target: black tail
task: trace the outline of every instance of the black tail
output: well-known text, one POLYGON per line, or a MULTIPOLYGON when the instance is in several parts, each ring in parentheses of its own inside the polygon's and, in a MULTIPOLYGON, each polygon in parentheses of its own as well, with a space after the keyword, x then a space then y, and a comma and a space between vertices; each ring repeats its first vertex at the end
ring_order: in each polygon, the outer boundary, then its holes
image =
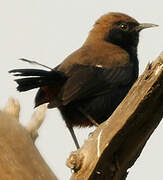
POLYGON ((66 80, 66 78, 62 72, 54 70, 49 71, 38 69, 13 69, 15 70, 10 70, 9 73, 14 73, 14 76, 26 76, 26 78, 22 78, 14 80, 16 81, 18 85, 17 90, 21 92, 24 91, 28 91, 28 90, 40 87, 46 86, 55 85, 55 81, 56 82, 59 80, 66 80))

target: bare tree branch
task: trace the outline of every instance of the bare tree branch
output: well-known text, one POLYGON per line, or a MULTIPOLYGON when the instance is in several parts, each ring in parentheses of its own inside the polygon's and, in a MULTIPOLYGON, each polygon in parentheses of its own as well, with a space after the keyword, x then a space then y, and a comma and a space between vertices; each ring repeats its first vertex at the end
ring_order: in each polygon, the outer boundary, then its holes
POLYGON ((14 119, 18 121, 19 121, 20 106, 19 102, 17 102, 19 101, 11 97, 8 99, 8 102, 4 108, 3 111, 5 112, 13 118, 11 119, 14 119))
MULTIPOLYGON (((57 180, 56 176, 55 176, 42 158, 40 154, 36 148, 31 137, 30 133, 22 126, 20 124, 18 121, 19 117, 20 106, 17 100, 14 100, 12 97, 4 109, 4 111, 0 111, 0 155, 1 153, 0 160, 0 179, 3 180, 57 180)), ((28 129, 38 129, 38 123, 36 123, 37 125, 32 126, 28 129)), ((33 118, 35 119, 39 119, 38 114, 36 113, 33 118)), ((45 110, 43 107, 43 115, 44 115, 45 114, 45 110)), ((42 122, 43 117, 40 118, 42 122)), ((41 113, 39 109, 40 115, 41 113)))
POLYGON ((45 104, 40 106, 39 106, 35 112, 34 112, 30 121, 27 125, 26 128, 29 132, 30 133, 33 140, 34 142, 38 136, 38 130, 43 122, 45 118, 47 107, 45 104))

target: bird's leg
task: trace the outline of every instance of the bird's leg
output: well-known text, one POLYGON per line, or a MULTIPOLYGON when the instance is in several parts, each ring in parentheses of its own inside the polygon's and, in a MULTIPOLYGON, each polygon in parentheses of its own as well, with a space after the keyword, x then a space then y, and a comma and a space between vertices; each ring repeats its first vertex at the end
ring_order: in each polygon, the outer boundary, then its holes
POLYGON ((90 120, 93 125, 97 127, 100 125, 88 114, 80 107, 78 108, 81 113, 90 120))
POLYGON ((80 148, 79 144, 74 131, 72 126, 68 125, 67 126, 72 137, 76 147, 78 150, 80 148))

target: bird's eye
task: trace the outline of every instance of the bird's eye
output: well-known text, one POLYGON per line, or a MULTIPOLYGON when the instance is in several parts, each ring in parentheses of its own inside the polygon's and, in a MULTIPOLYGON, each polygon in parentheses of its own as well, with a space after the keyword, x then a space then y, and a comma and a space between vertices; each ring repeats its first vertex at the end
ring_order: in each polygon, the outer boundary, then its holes
POLYGON ((128 30, 128 25, 124 23, 122 23, 121 25, 120 23, 120 28, 124 31, 128 30))

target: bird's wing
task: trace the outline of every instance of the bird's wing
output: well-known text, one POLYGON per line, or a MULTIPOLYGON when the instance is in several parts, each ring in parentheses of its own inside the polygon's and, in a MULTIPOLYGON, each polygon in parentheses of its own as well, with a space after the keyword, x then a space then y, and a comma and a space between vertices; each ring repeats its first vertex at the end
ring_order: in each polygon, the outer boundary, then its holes
POLYGON ((60 97, 63 103, 63 105, 65 105, 73 101, 78 100, 84 99, 90 97, 96 96, 100 94, 107 93, 113 88, 117 86, 126 85, 132 80, 133 65, 132 64, 128 64, 122 67, 118 67, 110 69, 105 69, 100 67, 81 65, 77 64, 72 66, 67 75, 68 79, 63 88, 61 92, 60 97))

